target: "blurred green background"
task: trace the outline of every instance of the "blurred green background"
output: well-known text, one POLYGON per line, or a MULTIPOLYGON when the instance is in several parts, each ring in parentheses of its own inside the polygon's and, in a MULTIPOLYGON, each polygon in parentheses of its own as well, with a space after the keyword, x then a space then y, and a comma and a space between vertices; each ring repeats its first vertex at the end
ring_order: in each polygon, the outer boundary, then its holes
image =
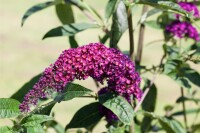
MULTIPOLYGON (((10 96, 25 83, 31 79, 34 76, 41 72, 52 63, 54 62, 62 51, 69 48, 69 45, 67 37, 59 37, 42 40, 43 35, 48 31, 53 28, 61 25, 55 13, 55 8, 51 7, 41 11, 31 16, 25 23, 23 27, 21 27, 21 19, 26 10, 37 3, 44 2, 46 0, 23 0, 19 1, 7 0, 0 0, 0 76, 0 97, 5 98, 10 96)), ((166 104, 174 104, 176 99, 180 94, 180 90, 177 84, 166 76, 159 75, 156 79, 155 83, 158 87, 158 99, 156 109, 157 114, 164 115, 163 108, 166 104)), ((154 64, 158 64, 162 54, 162 42, 158 42, 150 45, 146 45, 150 42, 155 40, 159 40, 163 38, 161 30, 157 30, 147 27, 145 34, 145 45, 143 55, 142 64, 146 65, 150 67, 154 64)), ((55 119, 59 121, 64 126, 69 122, 76 110, 77 110, 82 106, 94 100, 92 99, 80 99, 78 98, 73 100, 57 104, 54 108, 55 115, 55 119)), ((80 45, 84 45, 93 42, 98 42, 98 35, 103 35, 103 32, 99 29, 92 29, 79 33, 76 38, 80 45)), ((84 0, 91 5, 104 17, 104 10, 107 0, 84 0)), ((119 43, 120 48, 126 52, 129 48, 128 31, 125 32, 119 43)), ((76 22, 90 22, 77 8, 73 7, 76 22)), ((89 79, 85 81, 74 81, 86 87, 90 88, 97 91, 94 83, 92 79, 89 79)), ((137 12, 134 12, 133 19, 134 25, 135 27, 141 13, 141 8, 139 5, 137 12)), ((104 128, 105 122, 103 122, 104 125, 100 124, 95 130, 94 132, 105 130, 104 128)), ((135 42, 137 45, 138 37, 138 27, 135 33, 135 42)), ((7 125, 4 121, 0 120, 0 126, 7 125)), ((193 120, 194 116, 189 115, 189 119, 193 120)), ((147 76, 151 79, 153 75, 147 74, 147 76)), ((199 69, 197 65, 192 64, 192 66, 199 69)), ((193 103, 188 106, 186 108, 192 107, 193 103)), ((181 105, 175 108, 180 109, 181 105)), ((182 120, 182 117, 178 118, 182 120)), ((153 17, 149 19, 156 18, 153 17)))

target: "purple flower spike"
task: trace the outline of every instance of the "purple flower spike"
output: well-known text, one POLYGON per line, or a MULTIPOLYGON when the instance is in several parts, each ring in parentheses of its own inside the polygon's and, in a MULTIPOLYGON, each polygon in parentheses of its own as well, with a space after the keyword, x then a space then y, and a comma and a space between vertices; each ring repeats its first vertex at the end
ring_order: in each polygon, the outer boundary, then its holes
POLYGON ((30 106, 38 103, 39 98, 44 98, 50 96, 52 91, 61 92, 65 87, 67 83, 71 82, 76 79, 83 80, 90 76, 97 81, 101 83, 106 80, 109 88, 114 92, 120 95, 127 95, 129 96, 133 94, 134 98, 141 99, 142 92, 139 87, 139 82, 140 84, 141 79, 139 75, 135 70, 135 66, 133 62, 129 58, 129 57, 123 54, 119 51, 113 48, 108 48, 102 44, 98 43, 92 43, 78 48, 72 48, 68 50, 63 51, 60 56, 54 64, 47 68, 45 70, 43 74, 39 80, 34 86, 32 90, 31 90, 25 95, 24 100, 20 106, 20 110, 23 112, 27 112, 30 111, 30 106))
POLYGON ((196 28, 192 26, 189 22, 181 22, 177 20, 175 21, 174 21, 170 24, 166 26, 166 32, 172 33, 172 35, 177 37, 180 38, 188 37, 194 39, 196 41, 200 41, 200 37, 196 28))
MULTIPOLYGON (((181 8, 189 12, 192 12, 194 17, 199 18, 200 16, 199 10, 198 9, 196 5, 192 3, 188 2, 180 2, 178 3, 181 8)), ((179 17, 179 16, 180 15, 176 16, 179 17)))

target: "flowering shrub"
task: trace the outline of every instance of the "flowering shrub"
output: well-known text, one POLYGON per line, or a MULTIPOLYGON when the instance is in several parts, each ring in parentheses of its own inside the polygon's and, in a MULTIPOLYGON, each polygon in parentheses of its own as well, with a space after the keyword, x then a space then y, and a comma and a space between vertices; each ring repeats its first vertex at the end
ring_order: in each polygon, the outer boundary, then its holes
MULTIPOLYGON (((108 124, 101 126, 105 127, 106 133, 134 133, 155 132, 180 133, 198 133, 200 129, 198 118, 200 101, 198 93, 200 74, 193 66, 197 66, 200 62, 199 58, 200 48, 200 39, 198 26, 200 14, 198 8, 200 4, 198 1, 182 1, 142 0, 133 1, 129 0, 111 0, 105 1, 105 17, 85 1, 81 0, 56 0, 37 4, 26 11, 22 19, 22 26, 31 15, 51 6, 56 7, 56 13, 62 25, 52 29, 45 34, 43 39, 54 37, 67 36, 69 40, 70 49, 64 50, 55 62, 45 69, 43 73, 34 77, 9 98, 0 98, 0 118, 10 118, 14 126, 6 126, 0 127, 0 133, 41 133, 48 132, 51 127, 55 132, 59 133, 70 132, 74 127, 78 133, 87 132, 92 132, 96 126, 100 121, 105 120, 108 124), (158 53, 163 53, 158 64, 153 64, 144 65, 142 58, 144 48, 145 32, 147 26, 163 32, 163 39, 159 42, 164 51, 153 54, 160 56, 158 53), (74 98, 93 98, 94 101, 84 106, 77 111, 65 128, 59 122, 54 119, 54 114, 51 109, 58 103, 67 101, 74 98), (173 89, 181 89, 180 97, 174 99, 175 104, 169 103, 165 106, 163 115, 158 115, 156 111, 156 104, 160 99, 157 100, 157 91, 163 93, 163 88, 158 85, 156 81, 158 75, 163 75, 172 79, 172 81, 167 80, 165 81, 171 89, 171 81, 179 84, 173 89), (103 36, 99 35, 98 43, 92 43, 80 46, 76 39, 76 34, 95 27, 103 32, 103 36), (73 83, 74 80, 86 80, 90 76, 96 84, 96 91, 84 87, 78 84, 73 83), (127 31, 129 34, 129 54, 120 49, 119 45, 121 37, 127 31), (87 17, 89 22, 75 23, 73 7, 77 7, 87 17), (134 28, 133 21, 137 21, 137 6, 141 7, 142 4, 142 15, 134 28), (187 105, 192 102, 196 104, 194 109, 188 110, 187 105), (194 114, 196 118, 192 121, 188 120, 189 114, 194 114), (139 35, 138 44, 135 43, 135 34, 139 35), (176 108, 180 103, 182 106, 181 111, 176 108), (148 19, 155 14, 158 15, 150 20, 148 19), (177 116, 182 116, 183 120, 177 119, 177 116), (104 87, 100 88, 99 84, 104 85, 104 87), (137 50, 134 48, 137 44, 137 50)), ((123 42, 123 46, 128 45, 123 42)))

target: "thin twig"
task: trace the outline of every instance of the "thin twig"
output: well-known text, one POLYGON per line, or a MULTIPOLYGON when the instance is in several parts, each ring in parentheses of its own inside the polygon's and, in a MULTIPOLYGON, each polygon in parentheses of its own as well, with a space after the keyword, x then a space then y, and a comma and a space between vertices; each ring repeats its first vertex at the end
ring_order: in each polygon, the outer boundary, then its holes
MULTIPOLYGON (((142 58, 142 53, 143 47, 144 39, 145 25, 143 24, 141 24, 139 31, 139 35, 138 46, 136 58, 136 62, 139 66, 142 58)), ((143 15, 148 9, 148 6, 144 5, 142 12, 143 15)))

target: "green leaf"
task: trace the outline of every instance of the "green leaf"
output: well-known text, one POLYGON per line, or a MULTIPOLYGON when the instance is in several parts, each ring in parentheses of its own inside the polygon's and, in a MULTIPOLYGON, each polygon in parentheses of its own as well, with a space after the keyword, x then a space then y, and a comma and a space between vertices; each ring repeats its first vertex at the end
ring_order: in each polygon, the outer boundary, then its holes
MULTIPOLYGON (((198 109, 190 109, 185 111, 186 114, 189 115, 187 114, 191 114, 195 113, 200 112, 200 108, 196 108, 198 109)), ((175 116, 184 115, 184 111, 178 111, 174 113, 169 116, 175 116)))
POLYGON ((71 4, 67 3, 61 3, 55 6, 56 10, 56 12, 57 16, 62 23, 63 24, 67 24, 74 23, 74 17, 72 9, 71 4))
POLYGON ((22 18, 21 26, 22 25, 23 26, 25 21, 27 21, 25 20, 33 14, 46 8, 60 3, 61 1, 62 0, 57 0, 55 1, 50 1, 43 3, 38 4, 32 7, 26 11, 22 18))
POLYGON ((161 125, 164 130, 168 133, 186 133, 186 131, 178 121, 171 119, 171 120, 165 117, 160 116, 150 112, 145 111, 141 111, 143 115, 144 115, 153 119, 157 119, 161 125))
POLYGON ((193 19, 193 18, 192 14, 188 12, 183 9, 177 4, 173 2, 169 1, 159 0, 139 0, 138 4, 146 4, 154 7, 157 8, 170 11, 176 13, 177 13, 181 15, 185 16, 191 19, 193 19))
POLYGON ((75 114, 70 122, 66 127, 65 129, 68 130, 66 129, 73 128, 87 128, 93 126, 91 125, 96 125, 100 120, 102 117, 99 112, 99 108, 100 104, 97 102, 93 103, 92 103, 85 106, 78 110, 75 114))
MULTIPOLYGON (((157 86, 156 88, 155 84, 152 84, 149 91, 144 100, 142 104, 142 109, 146 111, 153 112, 154 112, 156 104, 157 94, 157 86)), ((151 83, 151 81, 147 79, 146 81, 145 79, 145 83, 146 83, 143 89, 144 92, 148 86, 149 87, 151 83)))
MULTIPOLYGON (((56 5, 56 12, 58 17, 62 24, 70 24, 75 22, 75 21, 72 8, 71 5, 72 4, 66 3, 63 3, 56 5)), ((78 44, 75 39, 75 36, 69 36, 69 41, 71 49, 72 48, 77 48, 78 46, 78 44)))
POLYGON ((191 82, 199 87, 200 87, 200 74, 195 70, 189 67, 185 67, 187 68, 183 68, 184 74, 185 77, 191 82))
POLYGON ((69 24, 61 26, 58 27, 51 30, 47 32, 43 38, 43 39, 51 37, 64 36, 73 36, 78 33, 85 30, 92 28, 98 28, 99 26, 95 24, 83 23, 76 23, 72 24, 69 24))
POLYGON ((0 126, 0 133, 12 133, 12 131, 11 127, 6 126, 2 126, 1 128, 0 126))
POLYGON ((56 95, 55 101, 62 102, 60 101, 65 101, 73 99, 73 98, 83 96, 87 94, 90 94, 92 91, 80 85, 72 83, 68 83, 65 90, 67 91, 60 93, 57 97, 56 95))
POLYGON ((51 123, 47 126, 54 128, 53 129, 57 132, 55 133, 65 133, 65 131, 64 127, 54 120, 49 122, 51 123))
POLYGON ((34 115, 29 116, 23 119, 21 123, 21 125, 25 126, 26 127, 33 126, 37 126, 42 123, 48 121, 52 120, 55 118, 45 115, 34 114, 34 115))
POLYGON ((122 122, 125 124, 130 125, 132 123, 134 115, 134 112, 132 107, 123 97, 119 96, 115 96, 114 94, 109 93, 107 94, 99 95, 99 102, 104 106, 112 111, 121 121, 122 122))
POLYGON ((127 16, 126 9, 125 5, 124 5, 123 1, 120 1, 116 10, 114 14, 113 15, 113 20, 111 28, 111 32, 110 47, 117 48, 117 44, 119 41, 123 33, 127 30, 128 26, 127 16))
POLYGON ((185 67, 188 67, 188 64, 182 62, 184 61, 177 59, 168 59, 166 63, 164 65, 164 74, 166 74, 180 85, 185 88, 191 88, 191 86, 188 79, 187 78, 185 74, 185 67))
POLYGON ((199 133, 200 131, 200 123, 194 125, 192 125, 191 129, 192 129, 191 133, 199 133))
POLYGON ((77 48, 79 46, 76 40, 75 41, 75 36, 69 36, 69 41, 71 49, 72 48, 77 48))
POLYGON ((119 2, 121 1, 118 0, 109 0, 106 6, 105 11, 105 18, 108 20, 111 16, 111 14, 112 16, 114 12, 115 12, 119 2))
POLYGON ((13 94, 10 98, 18 100, 20 102, 22 102, 24 98, 24 95, 28 93, 30 89, 32 89, 35 83, 38 81, 42 74, 38 74, 38 75, 34 77, 20 88, 17 92, 13 94))
POLYGON ((42 126, 41 125, 38 125, 34 126, 30 126, 26 127, 26 131, 27 129, 26 133, 45 133, 45 132, 42 126))
POLYGON ((200 99, 195 98, 183 97, 182 96, 180 97, 176 100, 176 103, 179 103, 187 101, 192 101, 196 103, 200 102, 200 99))
MULTIPOLYGON (((142 109, 146 111, 153 112, 155 111, 156 104, 157 94, 157 89, 155 85, 156 84, 152 84, 149 91, 144 100, 142 104, 142 109)), ((144 117, 142 121, 141 127, 141 131, 144 132, 148 132, 149 128, 150 130, 151 125, 152 119, 151 119, 148 117, 144 117)), ((150 80, 146 79, 145 81, 145 85, 143 89, 144 92, 146 88, 150 86, 151 82, 150 80)))
POLYGON ((19 101, 15 100, 16 99, 6 98, 0 98, 0 118, 10 118, 18 116, 20 114, 19 105, 20 104, 19 101))
POLYGON ((125 132, 125 127, 124 126, 122 127, 117 126, 115 127, 114 125, 110 125, 112 126, 109 126, 108 131, 105 133, 125 133, 126 131, 125 132))

